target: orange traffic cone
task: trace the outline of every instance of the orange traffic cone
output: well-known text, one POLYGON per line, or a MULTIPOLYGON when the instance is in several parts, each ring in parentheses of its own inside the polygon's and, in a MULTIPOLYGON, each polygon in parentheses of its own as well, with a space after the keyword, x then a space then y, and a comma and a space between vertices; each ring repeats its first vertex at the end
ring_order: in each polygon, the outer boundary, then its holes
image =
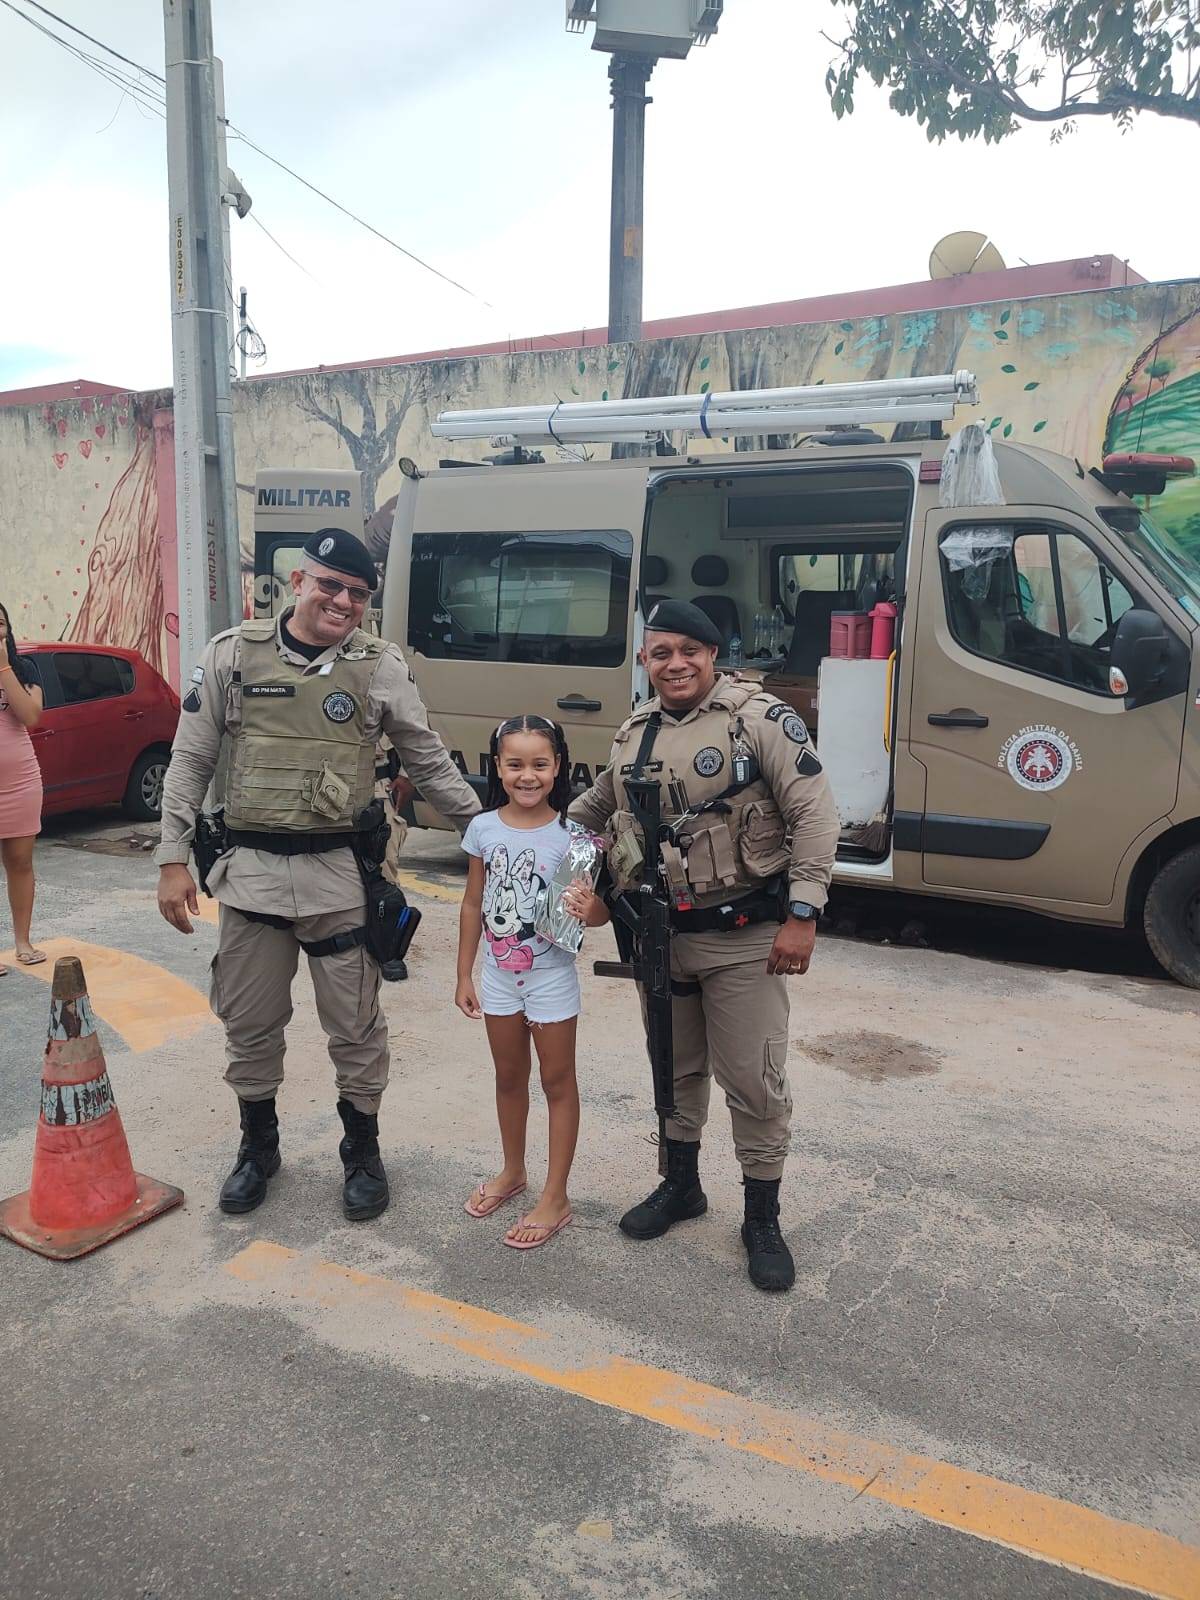
POLYGON ((183 1191, 134 1172, 121 1119, 115 1103, 80 960, 69 956, 55 962, 48 1039, 42 1073, 42 1104, 36 1130, 33 1172, 29 1190, 0 1203, 0 1232, 26 1248, 56 1260, 80 1257, 184 1201, 183 1191))

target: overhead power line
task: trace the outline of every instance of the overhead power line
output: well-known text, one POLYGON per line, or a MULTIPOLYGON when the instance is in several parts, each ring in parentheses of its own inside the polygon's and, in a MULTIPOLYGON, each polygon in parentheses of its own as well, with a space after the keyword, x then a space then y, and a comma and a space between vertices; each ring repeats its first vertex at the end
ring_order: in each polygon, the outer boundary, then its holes
MULTIPOLYGON (((112 67, 63 38, 10 0, 0 0, 0 4, 148 109, 165 117, 165 98, 153 85, 165 85, 165 78, 79 28, 35 0, 23 0, 27 4, 153 82, 139 81, 112 67)), ((227 132, 378 239, 425 271, 491 310, 495 309, 491 302, 407 248, 327 193, 263 147, 225 117, 227 132)))

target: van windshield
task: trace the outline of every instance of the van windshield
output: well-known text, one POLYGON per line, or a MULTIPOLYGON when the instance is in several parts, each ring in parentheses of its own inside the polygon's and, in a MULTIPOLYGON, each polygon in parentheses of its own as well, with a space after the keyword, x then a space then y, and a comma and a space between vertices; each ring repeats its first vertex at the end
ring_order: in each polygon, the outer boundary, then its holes
POLYGON ((1112 531, 1130 555, 1146 567, 1196 621, 1200 623, 1200 561, 1143 511, 1136 530, 1130 527, 1113 527, 1112 531))

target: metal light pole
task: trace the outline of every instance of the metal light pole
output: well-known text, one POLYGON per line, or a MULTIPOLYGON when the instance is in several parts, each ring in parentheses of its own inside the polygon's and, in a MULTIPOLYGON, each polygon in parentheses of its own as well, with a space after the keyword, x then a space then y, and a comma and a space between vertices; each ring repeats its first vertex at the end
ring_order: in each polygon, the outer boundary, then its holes
POLYGON ((211 635, 240 621, 243 611, 230 389, 230 326, 225 251, 223 132, 218 125, 219 66, 213 58, 210 0, 164 0, 168 163, 172 292, 172 323, 181 677, 187 677, 211 635))
POLYGON ((634 342, 641 338, 643 267, 643 183, 644 175, 646 86, 658 58, 685 59, 693 45, 704 45, 718 27, 724 0, 566 0, 567 31, 583 32, 590 21, 596 25, 592 48, 611 53, 610 75, 614 121, 610 245, 608 342, 634 342))
POLYGON ((652 102, 644 92, 656 61, 639 55, 613 54, 609 71, 614 115, 610 231, 608 342, 633 342, 641 338, 643 277, 643 207, 646 106, 652 102))

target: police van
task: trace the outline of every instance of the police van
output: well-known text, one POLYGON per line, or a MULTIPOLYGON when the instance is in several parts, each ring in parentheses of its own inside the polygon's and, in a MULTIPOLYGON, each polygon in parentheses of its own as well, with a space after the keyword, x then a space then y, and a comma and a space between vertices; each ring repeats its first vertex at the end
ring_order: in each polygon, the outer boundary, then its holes
MULTIPOLYGON (((566 727, 576 784, 588 784, 607 761, 612 733, 649 687, 636 661, 646 612, 663 595, 696 603, 721 632, 720 668, 754 673, 811 726, 843 822, 836 881, 1019 908, 1097 926, 1143 925, 1154 954, 1178 981, 1200 988, 1200 564, 1159 528, 1144 505, 1172 476, 1194 470, 1188 458, 1129 454, 1092 467, 1032 446, 994 442, 977 423, 942 438, 956 405, 976 403, 974 378, 961 373, 882 382, 442 414, 432 429, 441 438, 492 442, 509 464, 447 462, 426 473, 405 461, 387 555, 380 628, 404 648, 435 726, 470 780, 481 783, 490 732, 503 716, 526 710, 555 716, 566 727), (712 454, 688 441, 801 434, 793 448, 712 454), (589 460, 594 445, 627 452, 621 459, 589 460)), ((255 597, 265 612, 281 603, 280 577, 309 531, 342 518, 324 508, 263 506, 262 488, 332 486, 356 473, 259 475, 255 597)), ((439 823, 418 804, 417 821, 439 823)))

